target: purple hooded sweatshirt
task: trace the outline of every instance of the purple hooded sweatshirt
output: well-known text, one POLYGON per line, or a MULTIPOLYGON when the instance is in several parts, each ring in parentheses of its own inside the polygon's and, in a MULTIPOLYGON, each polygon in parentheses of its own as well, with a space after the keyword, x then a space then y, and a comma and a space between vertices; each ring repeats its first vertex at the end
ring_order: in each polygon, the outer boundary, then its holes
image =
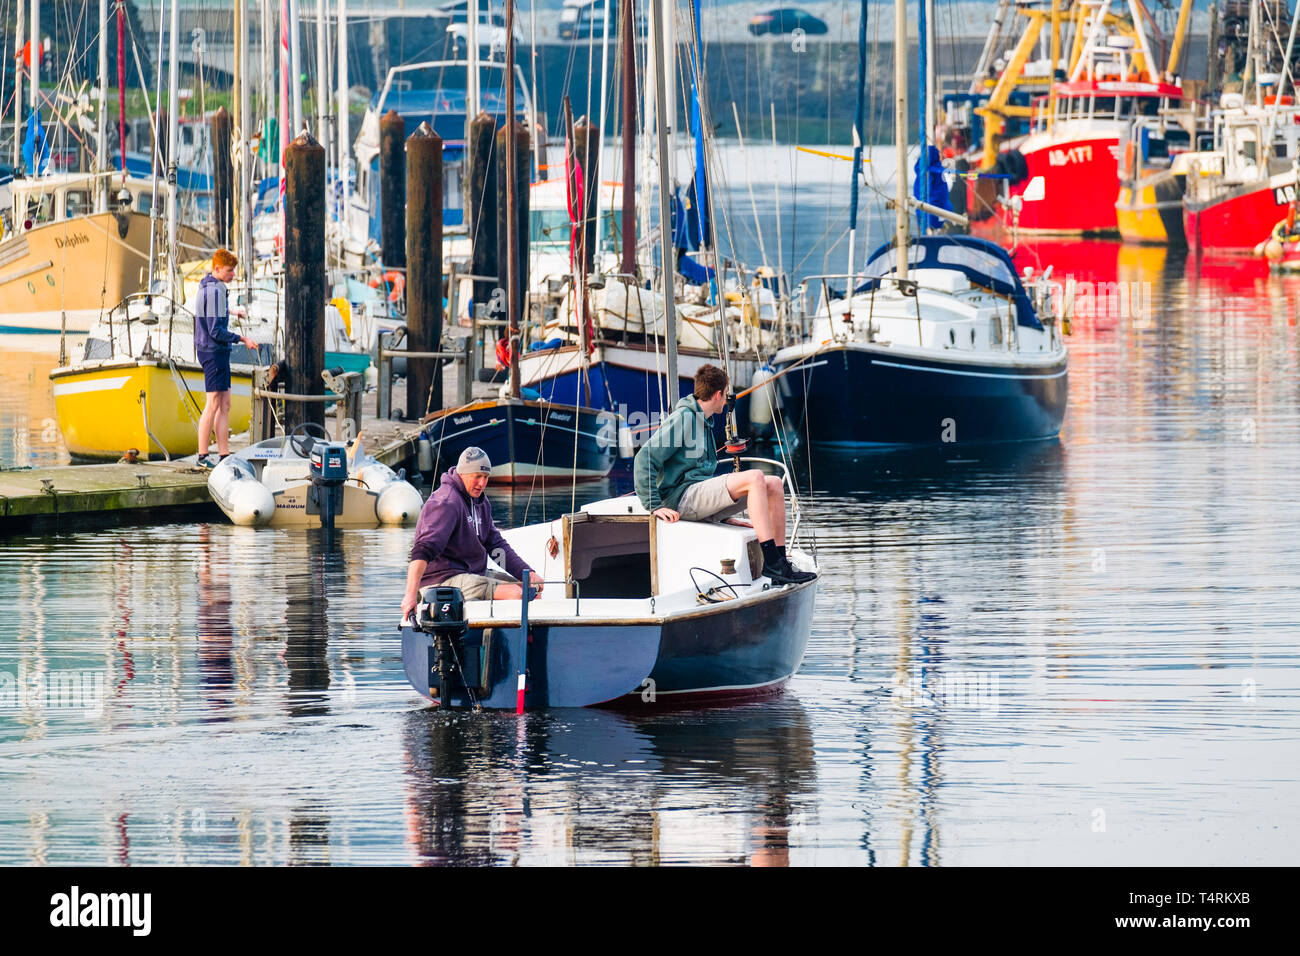
POLYGON ((475 499, 470 496, 453 466, 442 476, 440 485, 424 504, 418 522, 410 559, 427 561, 428 565, 420 583, 421 587, 439 584, 456 575, 464 573, 486 574, 488 554, 513 577, 520 580, 525 569, 531 570, 495 527, 486 493, 475 499))

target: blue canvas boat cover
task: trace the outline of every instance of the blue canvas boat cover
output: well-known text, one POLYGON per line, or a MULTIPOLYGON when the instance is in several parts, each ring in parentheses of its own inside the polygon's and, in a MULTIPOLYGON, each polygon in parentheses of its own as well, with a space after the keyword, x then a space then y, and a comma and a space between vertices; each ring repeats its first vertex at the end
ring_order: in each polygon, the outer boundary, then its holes
MULTIPOLYGON (((960 271, 974 284, 1011 298, 1016 307, 1018 325, 1039 330, 1043 329, 1009 256, 1003 249, 991 241, 975 237, 955 235, 915 236, 908 245, 908 262, 911 269, 945 269, 960 271)), ((868 259, 864 272, 867 280, 855 290, 859 293, 878 288, 881 278, 895 272, 897 261, 894 245, 886 244, 876 249, 868 259)))

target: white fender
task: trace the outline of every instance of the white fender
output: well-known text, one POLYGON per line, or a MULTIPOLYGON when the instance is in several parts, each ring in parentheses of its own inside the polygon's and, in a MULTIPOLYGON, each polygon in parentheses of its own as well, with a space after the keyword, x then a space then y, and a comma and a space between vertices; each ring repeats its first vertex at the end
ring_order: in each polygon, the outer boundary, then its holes
POLYGON ((774 371, 770 366, 764 365, 754 371, 751 382, 750 408, 749 413, 750 423, 755 429, 762 430, 771 425, 773 418, 773 406, 775 386, 758 387, 773 379, 774 371))
POLYGON ((372 493, 377 494, 376 511, 379 521, 386 525, 401 525, 416 521, 423 506, 423 501, 418 491, 409 483, 401 479, 386 465, 376 462, 359 470, 356 475, 372 493))

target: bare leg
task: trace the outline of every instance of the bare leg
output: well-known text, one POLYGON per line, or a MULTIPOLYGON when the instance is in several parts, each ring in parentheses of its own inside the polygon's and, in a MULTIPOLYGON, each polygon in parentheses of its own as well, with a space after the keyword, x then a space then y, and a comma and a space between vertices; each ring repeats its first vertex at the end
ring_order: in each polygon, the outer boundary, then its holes
POLYGON ((231 404, 231 394, 228 390, 217 394, 218 403, 215 415, 214 427, 216 434, 219 454, 223 456, 229 454, 229 415, 231 404))
POLYGON ((786 528, 786 511, 783 490, 783 482, 778 476, 765 476, 769 514, 774 534, 775 544, 779 547, 785 546, 786 528))
POLYGON ((200 457, 207 454, 210 439, 214 426, 222 393, 207 392, 205 406, 201 414, 198 427, 198 453, 200 457))
POLYGON ((756 534, 760 542, 774 538, 774 527, 769 501, 768 488, 765 474, 755 469, 727 475, 727 488, 733 499, 738 502, 742 497, 746 498, 748 511, 756 534))

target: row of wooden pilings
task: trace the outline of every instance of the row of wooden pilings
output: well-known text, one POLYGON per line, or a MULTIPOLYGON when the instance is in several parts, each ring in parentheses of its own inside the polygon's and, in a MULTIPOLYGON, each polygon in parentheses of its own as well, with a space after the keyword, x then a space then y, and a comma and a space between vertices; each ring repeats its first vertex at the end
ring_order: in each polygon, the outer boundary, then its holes
MULTIPOLYGON (((437 352, 443 331, 443 141, 426 122, 406 137, 403 117, 391 110, 380 121, 381 245, 384 270, 405 273, 407 352, 437 352)), ((324 395, 325 305, 329 297, 325 262, 326 151, 307 131, 291 142, 285 150, 284 353, 276 384, 290 394, 324 395)), ((466 219, 472 243, 473 306, 507 320, 505 284, 499 265, 506 260, 505 181, 498 158, 506 156, 506 132, 488 112, 482 112, 471 122, 466 164, 468 176, 466 219)), ((590 271, 596 244, 596 220, 582 209, 592 207, 598 184, 599 131, 583 119, 573 126, 574 153, 582 170, 583 202, 574 201, 576 213, 586 223, 578 250, 590 271)), ((407 366, 407 419, 416 420, 442 407, 442 361, 409 360, 407 366)), ((213 173, 217 242, 227 246, 233 210, 233 172, 219 162, 213 173)), ((526 302, 530 215, 527 188, 520 188, 516 205, 519 272, 516 302, 526 302)), ((286 402, 284 421, 286 432, 305 422, 324 423, 324 402, 286 402)), ((517 183, 530 183, 529 129, 516 120, 517 183)), ((213 117, 214 157, 229 153, 215 148, 219 141, 230 142, 230 118, 223 108, 213 117)))

